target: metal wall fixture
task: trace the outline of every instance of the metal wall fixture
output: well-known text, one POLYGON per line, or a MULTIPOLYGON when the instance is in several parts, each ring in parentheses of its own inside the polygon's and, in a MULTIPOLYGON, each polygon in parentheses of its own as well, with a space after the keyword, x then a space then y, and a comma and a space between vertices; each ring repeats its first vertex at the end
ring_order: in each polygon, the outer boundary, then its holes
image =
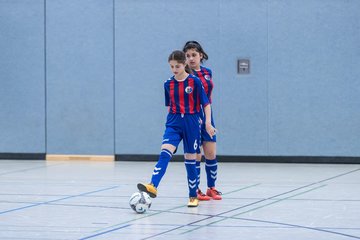
POLYGON ((237 64, 237 70, 238 74, 250 74, 250 60, 248 59, 238 59, 237 64))

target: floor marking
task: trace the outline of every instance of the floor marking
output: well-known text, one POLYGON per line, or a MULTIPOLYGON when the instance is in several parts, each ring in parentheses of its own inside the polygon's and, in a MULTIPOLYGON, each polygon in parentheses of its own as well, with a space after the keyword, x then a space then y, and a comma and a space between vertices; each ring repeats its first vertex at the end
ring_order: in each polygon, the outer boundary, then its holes
POLYGON ((115 231, 120 229, 125 228, 129 226, 131 226, 131 224, 126 225, 122 226, 121 226, 114 229, 113 229, 107 231, 92 235, 82 238, 78 239, 80 240, 84 240, 96 237, 102 235, 115 231))
POLYGON ((255 183, 257 184, 253 184, 242 188, 239 188, 239 189, 228 192, 227 192, 221 195, 227 195, 237 192, 241 191, 245 189, 251 188, 262 184, 260 183, 255 183))
MULTIPOLYGON (((304 194, 318 189, 326 186, 327 185, 322 185, 317 187, 301 192, 296 194, 285 198, 279 199, 275 201, 271 202, 267 204, 252 208, 239 213, 235 214, 229 217, 236 217, 242 214, 243 214, 259 209, 269 206, 296 196, 304 194)), ((181 234, 183 234, 191 232, 199 229, 205 227, 227 220, 228 219, 224 218, 216 221, 214 221, 205 225, 200 226, 191 230, 186 231, 181 234)), ((216 217, 223 215, 224 214, 217 214, 216 217)))
POLYGON ((88 195, 94 193, 105 191, 117 188, 120 186, 111 186, 113 187, 108 187, 106 188, 93 191, 83 193, 76 195, 72 195, 65 197, 53 200, 36 203, 26 206, 21 207, 0 212, 0 215, 21 210, 30 208, 35 207, 40 205, 44 205, 68 199, 77 197, 82 196, 88 195))
MULTIPOLYGON (((305 188, 321 183, 337 178, 356 172, 360 170, 360 168, 359 168, 340 174, 315 182, 311 183, 301 187, 296 188, 292 190, 288 191, 284 193, 278 194, 271 197, 260 200, 250 204, 248 204, 244 206, 236 208, 235 209, 224 212, 218 214, 213 216, 214 217, 218 217, 221 215, 232 212, 239 209, 256 204, 262 202, 293 192, 297 191, 301 189, 305 188)), ((159 233, 149 237, 143 239, 149 239, 178 229, 182 227, 176 227, 178 228, 171 229, 166 231, 162 233, 159 233)), ((192 223, 184 225, 183 227, 191 225, 191 224, 199 222, 199 221, 197 221, 192 223)), ((208 217, 200 221, 203 221, 213 217, 208 217)), ((355 236, 351 236, 356 238, 358 238, 355 236)), ((342 233, 337 233, 339 234, 341 234, 342 233)), ((206 226, 208 225, 203 225, 206 226)), ((336 232, 334 232, 335 233, 336 235, 336 232)))
MULTIPOLYGON (((129 224, 128 223, 136 221, 140 219, 146 218, 163 213, 171 213, 172 211, 173 210, 187 206, 188 205, 182 205, 169 209, 160 211, 156 213, 151 213, 153 214, 148 215, 138 218, 126 221, 118 224, 101 229, 100 229, 94 232, 96 232, 103 231, 106 229, 110 229, 110 230, 106 230, 105 232, 110 232, 111 229, 111 227, 112 228, 116 227, 116 230, 121 229, 121 227, 117 227, 125 224, 129 224)), ((236 190, 222 194, 224 195, 250 188, 256 186, 260 185, 260 183, 256 183, 258 184, 254 184, 240 188, 236 190)), ((207 218, 212 218, 212 215, 211 215, 207 218)), ((179 227, 178 228, 184 227, 183 226, 183 225, 179 227)), ((192 224, 197 222, 198 221, 191 223, 192 224)), ((201 221, 205 219, 200 220, 201 221)), ((197 215, 196 213, 195 215, 197 215)), ((101 233, 103 232, 99 232, 101 233)))
POLYGON ((2 173, 0 173, 0 176, 8 175, 11 174, 16 173, 29 171, 37 169, 46 168, 55 166, 64 164, 62 163, 57 163, 59 164, 55 164, 48 166, 50 165, 44 165, 36 167, 29 168, 16 170, 8 172, 2 173))
POLYGON ((293 197, 307 193, 318 189, 326 186, 328 185, 322 185, 299 193, 285 198, 279 199, 273 199, 276 200, 272 202, 261 206, 257 207, 251 209, 234 215, 232 216, 237 216, 255 210, 266 207, 270 205, 272 205, 285 200, 288 200, 293 197))
POLYGON ((133 219, 123 222, 110 226, 100 229, 94 231, 94 232, 98 232, 102 231, 106 229, 110 229, 116 227, 129 223, 136 221, 140 219, 142 219, 150 217, 161 214, 162 213, 167 212, 171 212, 173 210, 183 207, 187 205, 181 205, 167 210, 163 210, 153 213, 149 214, 145 214, 144 216, 133 219))
POLYGON ((334 234, 357 239, 360 239, 360 237, 348 234, 338 232, 327 230, 324 228, 317 228, 304 226, 300 225, 284 223, 276 222, 272 221, 260 220, 251 219, 241 218, 234 218, 237 219, 248 221, 252 221, 266 223, 275 224, 292 227, 297 228, 301 228, 306 229, 323 232, 334 234))

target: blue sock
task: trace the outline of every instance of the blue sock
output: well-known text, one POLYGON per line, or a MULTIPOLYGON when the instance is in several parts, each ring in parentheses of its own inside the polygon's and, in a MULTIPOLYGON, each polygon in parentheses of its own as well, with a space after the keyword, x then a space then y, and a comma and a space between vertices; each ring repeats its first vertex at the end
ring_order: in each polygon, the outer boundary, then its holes
POLYGON ((197 187, 197 175, 196 164, 196 160, 189 160, 185 159, 185 164, 187 172, 187 176, 189 192, 189 197, 196 197, 197 195, 197 191, 196 193, 197 187))
POLYGON ((216 159, 212 160, 210 160, 206 159, 205 170, 206 170, 207 180, 207 184, 209 188, 211 187, 215 187, 215 182, 217 178, 217 165, 218 167, 217 161, 216 159))
POLYGON ((197 176, 197 184, 199 188, 200 184, 200 180, 201 172, 201 168, 200 163, 201 165, 201 161, 196 161, 197 176))
POLYGON ((172 153, 168 150, 163 148, 160 154, 159 159, 156 165, 155 165, 151 180, 151 184, 152 182, 156 188, 157 188, 161 180, 165 173, 169 162, 172 157, 172 153))

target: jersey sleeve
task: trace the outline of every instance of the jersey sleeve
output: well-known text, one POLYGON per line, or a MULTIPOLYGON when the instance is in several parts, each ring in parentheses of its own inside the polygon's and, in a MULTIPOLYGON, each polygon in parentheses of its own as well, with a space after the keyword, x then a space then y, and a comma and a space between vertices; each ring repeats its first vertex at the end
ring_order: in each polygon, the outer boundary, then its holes
POLYGON ((170 106, 170 102, 169 89, 170 91, 169 85, 167 80, 164 84, 165 100, 165 106, 170 106))
POLYGON ((207 69, 207 70, 211 78, 212 78, 212 70, 208 68, 207 69))

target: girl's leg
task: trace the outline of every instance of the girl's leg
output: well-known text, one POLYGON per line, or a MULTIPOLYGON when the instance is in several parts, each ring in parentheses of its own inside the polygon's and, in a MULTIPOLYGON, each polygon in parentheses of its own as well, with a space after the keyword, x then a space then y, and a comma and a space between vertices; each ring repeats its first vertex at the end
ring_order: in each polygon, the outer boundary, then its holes
POLYGON ((206 161, 205 168, 207 176, 207 184, 208 186, 207 195, 211 197, 215 200, 222 200, 221 193, 215 189, 215 183, 217 179, 217 172, 218 166, 216 156, 216 142, 204 141, 203 144, 203 148, 206 161))
POLYGON ((197 177, 197 182, 198 186, 200 186, 200 182, 201 170, 201 163, 202 155, 201 151, 202 151, 200 147, 200 153, 197 153, 196 156, 196 161, 197 177))
POLYGON ((175 152, 176 147, 170 144, 163 144, 161 148, 161 150, 159 158, 157 163, 155 166, 152 174, 151 183, 157 188, 161 180, 165 173, 169 162, 172 157, 174 150, 175 152))
POLYGON ((197 197, 197 191, 196 193, 197 187, 197 179, 196 160, 196 154, 185 154, 185 164, 187 172, 188 185, 189 189, 189 197, 197 197))
POLYGON ((188 207, 197 207, 198 205, 197 192, 197 178, 196 159, 196 154, 185 154, 185 163, 187 174, 188 185, 189 191, 189 198, 188 207))
POLYGON ((196 167, 196 154, 198 153, 201 136, 200 133, 201 128, 198 114, 190 114, 188 115, 184 115, 183 136, 183 140, 185 157, 185 164, 187 172, 187 176, 189 191, 189 197, 188 207, 197 207, 199 202, 197 198, 197 190, 198 186, 197 181, 198 173, 196 167))
POLYGON ((211 198, 202 192, 200 188, 201 169, 202 151, 202 146, 200 149, 200 153, 197 153, 196 156, 196 160, 197 178, 197 182, 198 186, 197 191, 197 198, 201 201, 209 201, 211 198))
POLYGON ((174 151, 175 151, 176 147, 170 144, 163 144, 161 148, 161 150, 158 161, 154 168, 152 175, 151 182, 148 184, 139 183, 137 186, 140 191, 148 192, 147 193, 151 196, 149 197, 155 198, 157 195, 157 188, 160 182, 166 171, 169 162, 172 157, 174 151))

